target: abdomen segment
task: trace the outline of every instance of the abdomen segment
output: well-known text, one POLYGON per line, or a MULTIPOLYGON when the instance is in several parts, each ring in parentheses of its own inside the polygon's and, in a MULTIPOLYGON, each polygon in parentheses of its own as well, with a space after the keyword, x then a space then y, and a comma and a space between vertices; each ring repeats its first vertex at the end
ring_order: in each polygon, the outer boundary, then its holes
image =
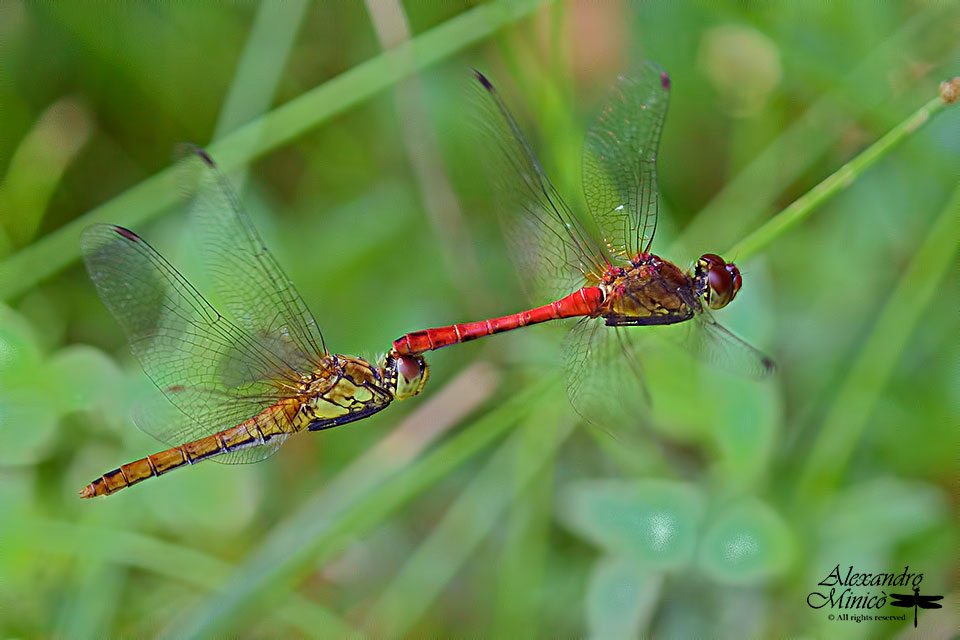
POLYGON ((604 300, 604 291, 599 287, 585 287, 569 295, 546 305, 518 313, 483 321, 458 324, 445 327, 428 329, 407 334, 394 341, 393 346, 399 355, 417 355, 424 352, 525 326, 563 318, 594 315, 604 300))
POLYGON ((272 439, 289 435, 304 428, 295 419, 300 405, 285 401, 274 406, 236 426, 164 451, 152 454, 144 458, 124 465, 103 475, 86 486, 79 493, 81 498, 108 495, 149 478, 162 475, 180 467, 239 450, 268 443, 272 439))

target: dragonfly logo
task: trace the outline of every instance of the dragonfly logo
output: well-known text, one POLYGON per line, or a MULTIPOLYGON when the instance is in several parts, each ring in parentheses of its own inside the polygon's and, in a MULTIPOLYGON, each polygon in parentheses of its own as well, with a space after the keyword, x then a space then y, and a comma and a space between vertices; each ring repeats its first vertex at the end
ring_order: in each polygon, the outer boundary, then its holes
POLYGON ((942 608, 942 605, 936 602, 945 596, 939 595, 920 595, 918 587, 914 587, 914 591, 913 595, 893 594, 890 595, 894 600, 890 603, 894 606, 909 608, 914 608, 914 627, 917 628, 917 622, 918 608, 931 609, 937 609, 942 608))
POLYGON ((866 613, 871 610, 878 612, 888 604, 897 607, 914 608, 914 626, 917 626, 918 609, 937 609, 943 607, 935 601, 943 599, 942 595, 921 595, 919 589, 924 577, 922 572, 913 573, 907 565, 901 573, 885 573, 859 572, 851 565, 844 570, 838 564, 817 585, 825 588, 813 591, 807 595, 807 605, 814 609, 826 609, 832 612, 827 615, 829 621, 847 621, 859 623, 866 621, 906 621, 906 614, 896 615, 880 615, 866 613), (913 594, 889 593, 882 587, 912 587, 913 594))

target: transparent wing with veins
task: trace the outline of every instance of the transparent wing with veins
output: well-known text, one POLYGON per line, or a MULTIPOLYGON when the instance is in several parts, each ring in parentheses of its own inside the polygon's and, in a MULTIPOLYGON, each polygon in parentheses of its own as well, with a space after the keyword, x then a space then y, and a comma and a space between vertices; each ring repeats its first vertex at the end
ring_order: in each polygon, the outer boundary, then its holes
POLYGON ((189 168, 196 178, 191 214, 207 272, 227 310, 236 324, 280 355, 291 368, 300 371, 310 371, 327 352, 317 322, 298 292, 261 239, 228 181, 207 153, 198 147, 189 147, 194 152, 189 168))
POLYGON ((615 432, 622 428, 631 429, 648 421, 651 404, 649 392, 645 385, 642 367, 637 353, 630 343, 630 333, 637 334, 634 327, 607 327, 603 318, 583 318, 576 323, 567 335, 564 346, 564 373, 569 400, 579 415, 594 426, 615 432))
POLYGON ((564 353, 564 370, 569 399, 576 410, 584 419, 598 427, 616 430, 623 427, 631 428, 649 421, 652 401, 644 380, 642 361, 645 354, 657 346, 652 339, 655 334, 676 344, 698 360, 742 377, 760 379, 771 374, 775 367, 769 358, 715 321, 707 310, 695 315, 691 321, 660 327, 607 327, 603 318, 583 318, 573 327, 566 338, 564 353))
MULTIPOLYGON (((139 413, 138 426, 158 439, 174 446, 229 428, 294 394, 301 374, 268 345, 219 314, 170 263, 132 231, 112 225, 94 225, 83 232, 81 246, 87 269, 101 299, 119 322, 141 367, 170 402, 139 413)), ((249 462, 269 456, 280 443, 272 440, 268 445, 239 451, 217 459, 223 462, 249 462)))
MULTIPOLYGON (((135 423, 140 429, 162 441, 174 446, 195 440, 239 424, 281 399, 264 397, 262 402, 255 402, 253 398, 238 398, 235 394, 186 385, 163 396, 155 394, 143 400, 135 407, 133 417, 135 423), (199 417, 195 418, 181 410, 181 406, 198 407, 192 412, 199 417)), ((289 435, 274 435, 265 444, 235 451, 211 458, 216 462, 230 464, 259 462, 273 455, 287 439, 289 435)))
POLYGON ((562 198, 548 177, 527 139, 497 91, 485 76, 475 70, 483 138, 480 142, 491 157, 489 173, 500 205, 505 235, 522 278, 529 282, 534 297, 541 301, 562 297, 589 283, 594 284, 610 265, 610 260, 593 233, 589 232, 562 198))
POLYGON ((694 316, 693 321, 674 327, 670 327, 664 332, 668 338, 678 344, 700 361, 738 376, 756 380, 764 378, 775 372, 775 366, 773 360, 716 321, 708 309, 704 308, 694 316))
POLYGON ((583 187, 588 206, 609 250, 630 259, 638 253, 649 251, 656 230, 659 204, 656 173, 656 162, 660 137, 669 101, 670 80, 663 68, 648 60, 636 73, 619 78, 605 104, 588 130, 583 151, 583 187))

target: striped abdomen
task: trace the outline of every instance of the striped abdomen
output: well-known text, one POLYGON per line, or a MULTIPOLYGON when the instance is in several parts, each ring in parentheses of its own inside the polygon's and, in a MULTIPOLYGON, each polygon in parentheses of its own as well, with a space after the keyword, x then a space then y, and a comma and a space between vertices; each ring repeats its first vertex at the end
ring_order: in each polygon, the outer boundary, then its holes
POLYGON ((296 418, 301 405, 300 401, 290 400, 279 403, 238 425, 197 440, 157 453, 127 464, 105 474, 79 491, 81 498, 107 495, 151 477, 162 475, 177 468, 238 450, 267 443, 275 437, 291 434, 307 426, 296 418))
POLYGON ((518 313, 483 321, 459 324, 445 327, 428 329, 407 334, 394 341, 393 348, 401 355, 416 355, 424 352, 529 325, 564 318, 593 315, 597 312, 604 299, 604 291, 599 287, 585 287, 572 294, 543 306, 518 313))

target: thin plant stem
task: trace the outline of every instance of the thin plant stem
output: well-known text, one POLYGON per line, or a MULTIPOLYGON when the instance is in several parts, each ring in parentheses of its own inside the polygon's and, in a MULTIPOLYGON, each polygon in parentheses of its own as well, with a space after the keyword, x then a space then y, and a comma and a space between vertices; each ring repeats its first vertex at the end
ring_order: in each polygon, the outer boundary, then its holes
POLYGON ((765 223, 722 254, 741 262, 763 248, 804 219, 818 207, 854 181, 865 171, 888 153, 897 145, 928 122, 943 109, 946 104, 939 95, 928 102, 865 150, 765 223))
POLYGON ((555 398, 544 397, 534 420, 529 420, 503 443, 474 477, 441 519, 392 579, 369 613, 371 635, 407 636, 480 544, 501 521, 508 506, 517 496, 517 489, 525 488, 536 473, 551 463, 559 448, 572 433, 575 423, 571 418, 564 419, 560 414, 565 410, 559 384, 549 390, 555 398), (511 480, 515 490, 510 492, 511 480))
POLYGON ((351 542, 381 524, 401 506, 448 474, 459 465, 487 448, 530 412, 538 409, 537 402, 551 386, 558 386, 558 376, 548 375, 537 384, 524 388, 414 462, 401 470, 392 469, 382 477, 377 477, 375 486, 366 488, 360 494, 341 498, 339 477, 329 484, 320 497, 278 524, 260 547, 247 556, 223 590, 184 613, 163 635, 180 638, 207 637, 235 629, 251 616, 262 613, 261 609, 274 606, 274 598, 285 593, 315 569, 342 551, 351 542))
MULTIPOLYGON (((530 14, 541 5, 541 0, 525 0, 521 2, 501 2, 485 4, 469 10, 412 39, 408 45, 413 52, 387 51, 351 69, 237 129, 208 147, 224 172, 229 173, 300 135, 337 114, 367 99, 417 70, 435 63, 481 40, 501 28, 530 14)), ((104 204, 95 208, 0 263, 0 300, 10 300, 79 258, 79 236, 83 229, 94 223, 107 222, 136 227, 176 204, 179 198, 177 167, 173 166, 157 173, 104 204)))
MULTIPOLYGON (((110 526, 94 526, 41 518, 28 517, 17 522, 23 526, 0 528, 0 537, 5 549, 39 556, 79 558, 92 557, 101 562, 154 574, 205 591, 214 591, 225 583, 237 568, 233 565, 203 552, 143 534, 110 526)), ((319 628, 329 632, 329 637, 352 637, 357 631, 325 607, 291 590, 286 594, 282 603, 264 614, 268 617, 300 629, 304 634, 316 634, 319 628)))
MULTIPOLYGON (((800 507, 809 507, 818 499, 832 496, 861 437, 882 390, 888 382, 926 308, 932 302, 939 283, 950 267, 960 245, 960 187, 958 187, 930 231, 878 316, 876 323, 856 357, 829 408, 798 482, 797 495, 800 507)), ((910 425, 910 438, 923 439, 922 424, 910 425)))

